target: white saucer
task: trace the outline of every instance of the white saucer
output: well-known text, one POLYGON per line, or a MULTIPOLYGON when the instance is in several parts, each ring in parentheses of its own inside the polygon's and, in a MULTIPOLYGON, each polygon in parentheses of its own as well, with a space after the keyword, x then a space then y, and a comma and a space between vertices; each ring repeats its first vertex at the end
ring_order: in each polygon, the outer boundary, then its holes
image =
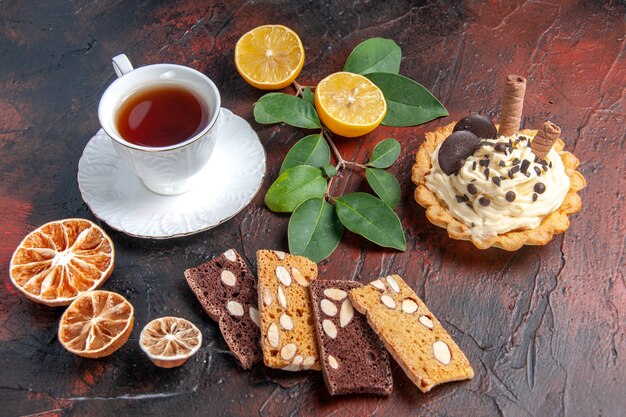
POLYGON ((78 182, 82 197, 95 216, 107 223, 112 228, 132 236, 144 238, 163 239, 194 234, 214 227, 231 218, 248 205, 260 188, 266 171, 266 154, 257 134, 245 120, 222 107, 223 120, 212 156, 208 164, 198 175, 198 185, 190 191, 183 194, 172 196, 159 195, 148 190, 137 176, 129 170, 116 153, 109 139, 101 129, 86 145, 78 167, 78 182))

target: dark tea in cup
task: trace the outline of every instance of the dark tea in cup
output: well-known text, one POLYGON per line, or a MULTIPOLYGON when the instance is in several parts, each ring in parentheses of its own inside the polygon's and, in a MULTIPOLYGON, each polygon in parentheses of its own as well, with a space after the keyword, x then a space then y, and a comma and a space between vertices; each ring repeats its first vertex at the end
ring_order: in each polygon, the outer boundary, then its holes
POLYGON ((142 88, 132 93, 122 101, 116 114, 115 124, 120 136, 128 142, 141 146, 152 147, 166 147, 181 143, 191 138, 202 131, 210 118, 209 111, 193 92, 184 86, 176 83, 160 83, 142 88))

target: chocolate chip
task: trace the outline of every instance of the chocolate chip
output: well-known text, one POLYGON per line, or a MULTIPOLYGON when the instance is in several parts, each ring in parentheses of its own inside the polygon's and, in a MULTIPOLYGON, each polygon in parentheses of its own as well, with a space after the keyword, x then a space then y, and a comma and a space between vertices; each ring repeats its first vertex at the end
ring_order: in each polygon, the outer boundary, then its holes
POLYGON ((476 170, 477 164, 477 162, 475 161, 473 161, 472 168, 472 170, 476 170))
POLYGON ((467 189, 468 191, 471 195, 475 195, 477 192, 477 187, 472 183, 471 183, 467 185, 467 189))
POLYGON ((513 166, 510 170, 513 174, 518 173, 516 172, 520 171, 520 166, 518 165, 513 166))
POLYGON ((541 194, 545 192, 546 188, 544 183, 540 182, 537 182, 534 187, 534 191, 539 194, 541 194))
POLYGON ((513 202, 516 198, 516 193, 513 191, 508 191, 505 196, 506 200, 509 202, 513 202))
POLYGON ((501 183, 501 179, 499 177, 495 176, 491 178, 493 179, 492 180, 496 186, 500 187, 501 183))
POLYGON ((544 165, 543 168, 543 170, 547 172, 548 168, 549 167, 544 165))
POLYGON ((489 168, 487 168, 484 170, 484 174, 487 180, 488 178, 489 180, 489 168))
POLYGON ((479 147, 480 142, 477 136, 468 131, 458 131, 452 133, 441 145, 438 156, 438 161, 442 171, 448 175, 452 174, 460 169, 467 158, 472 155, 479 147))
POLYGON ((489 206, 491 202, 488 198, 483 196, 484 197, 480 197, 479 202, 482 206, 489 206))
POLYGON ((521 135, 520 135, 518 140, 525 141, 529 139, 528 137, 521 135))
POLYGON ((479 161, 480 166, 486 167, 489 166, 490 160, 488 159, 483 159, 479 161))
POLYGON ((537 166, 535 166, 534 169, 535 173, 536 171, 537 176, 540 176, 542 172, 541 173, 541 169, 537 166))
POLYGON ((538 194, 537 193, 533 193, 532 197, 532 201, 535 202, 537 200, 538 196, 538 194))
POLYGON ((480 138, 497 138, 497 131, 494 124, 491 119, 483 115, 475 113, 472 113, 459 121, 455 126, 453 130, 454 132, 459 131, 468 131, 480 138))
POLYGON ((501 167, 505 167, 506 163, 502 160, 500 161, 499 161, 498 165, 501 167))
POLYGON ((544 159, 543 159, 539 161, 540 164, 544 166, 547 166, 548 164, 548 162, 544 159))
POLYGON ((466 200, 463 196, 457 195, 455 196, 458 203, 462 203, 466 201, 466 200))
POLYGON ((515 165, 517 165, 521 162, 520 161, 518 158, 514 158, 512 162, 514 166, 515 165))
POLYGON ((501 153, 505 152, 507 148, 506 144, 500 142, 495 145, 494 150, 501 153))
POLYGON ((528 169, 530 166, 530 161, 529 161, 525 159, 521 164, 521 169, 520 169, 523 174, 526 174, 528 169))
POLYGON ((550 161, 549 166, 551 169, 552 167, 552 161, 550 161))

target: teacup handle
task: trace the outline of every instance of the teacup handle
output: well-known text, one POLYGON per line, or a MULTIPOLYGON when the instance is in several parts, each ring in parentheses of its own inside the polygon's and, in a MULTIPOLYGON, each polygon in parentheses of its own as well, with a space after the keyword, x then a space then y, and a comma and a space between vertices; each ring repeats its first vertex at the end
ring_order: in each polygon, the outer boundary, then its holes
POLYGON ((124 54, 120 54, 112 58, 112 64, 116 74, 120 77, 128 73, 134 69, 128 57, 124 54))

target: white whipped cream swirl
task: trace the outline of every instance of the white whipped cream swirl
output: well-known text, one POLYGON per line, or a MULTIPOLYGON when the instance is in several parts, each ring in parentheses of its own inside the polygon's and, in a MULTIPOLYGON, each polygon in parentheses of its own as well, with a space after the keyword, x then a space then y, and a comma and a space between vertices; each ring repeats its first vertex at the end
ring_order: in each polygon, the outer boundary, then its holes
POLYGON ((570 183, 560 156, 553 147, 545 158, 546 166, 535 162, 535 156, 526 135, 516 134, 508 137, 502 136, 488 141, 494 144, 500 142, 509 145, 506 152, 495 152, 492 145, 482 146, 470 157, 456 174, 448 175, 443 172, 438 163, 438 156, 441 143, 432 154, 432 170, 426 177, 426 185, 439 199, 444 201, 451 215, 470 228, 470 233, 479 238, 485 238, 515 230, 527 230, 537 227, 545 216, 555 211, 562 203, 569 189, 570 183), (526 174, 518 170, 525 159, 530 162, 526 174), (546 190, 542 193, 537 193, 534 186, 538 183, 543 183, 546 190), (512 202, 507 200, 506 196, 509 191, 515 192, 515 198, 512 202), (493 180, 493 176, 500 177, 500 186, 493 180), (488 164, 479 165, 481 160, 486 160, 488 156, 488 164), (489 199, 489 205, 481 205, 481 197, 484 204, 489 199), (468 184, 471 190, 476 190, 475 194, 469 193, 468 184), (490 169, 485 176, 485 168, 490 169), (535 166, 540 170, 539 176, 535 166))

